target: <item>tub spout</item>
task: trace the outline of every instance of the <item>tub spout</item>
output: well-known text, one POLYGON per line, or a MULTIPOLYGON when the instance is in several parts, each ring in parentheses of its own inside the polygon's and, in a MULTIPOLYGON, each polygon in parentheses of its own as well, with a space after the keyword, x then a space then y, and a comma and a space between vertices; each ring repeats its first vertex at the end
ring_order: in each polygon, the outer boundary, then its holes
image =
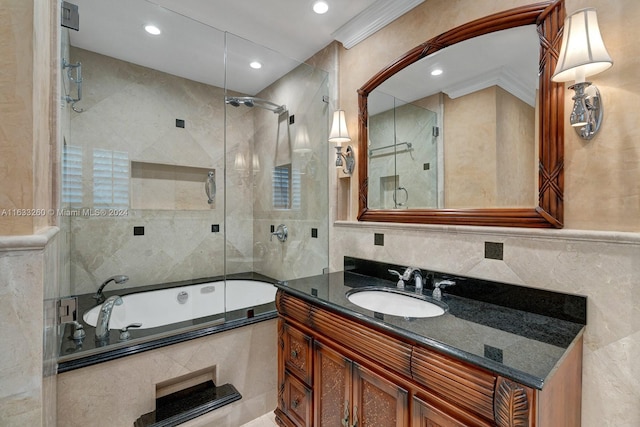
POLYGON ((96 293, 93 297, 97 302, 99 304, 105 301, 103 293, 103 289, 112 281, 118 284, 124 283, 128 281, 129 277, 125 275, 117 275, 109 278, 102 283, 96 293))
POLYGON ((96 341, 103 341, 108 339, 109 335, 109 324, 112 311, 115 305, 121 305, 123 302, 120 296, 115 295, 110 297, 103 303, 99 313, 96 325, 95 338, 96 341))

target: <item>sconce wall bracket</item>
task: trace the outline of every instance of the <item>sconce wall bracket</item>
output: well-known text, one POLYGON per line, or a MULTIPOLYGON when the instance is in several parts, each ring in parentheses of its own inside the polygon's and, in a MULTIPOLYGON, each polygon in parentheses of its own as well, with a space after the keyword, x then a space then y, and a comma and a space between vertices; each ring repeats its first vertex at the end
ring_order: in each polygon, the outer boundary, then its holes
POLYGON ((350 144, 346 149, 344 155, 341 151, 342 147, 340 146, 336 146, 336 167, 340 167, 344 166, 343 171, 345 174, 352 175, 355 165, 355 158, 352 147, 350 144))
POLYGON ((568 88, 575 91, 573 111, 571 112, 570 121, 576 132, 582 139, 589 140, 593 138, 600 128, 602 123, 604 110, 602 104, 601 96, 597 87, 588 82, 581 82, 573 85, 568 88))

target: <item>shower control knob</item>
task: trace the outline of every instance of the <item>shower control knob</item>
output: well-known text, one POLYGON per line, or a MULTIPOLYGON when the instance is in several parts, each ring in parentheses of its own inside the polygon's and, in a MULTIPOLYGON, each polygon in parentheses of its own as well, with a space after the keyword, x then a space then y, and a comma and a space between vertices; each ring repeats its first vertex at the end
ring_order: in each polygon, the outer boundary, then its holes
POLYGON ((281 224, 276 227, 275 231, 271 232, 271 234, 270 241, 271 241, 273 236, 276 236, 277 238, 280 242, 284 242, 287 240, 288 236, 288 229, 286 225, 282 224, 281 224))

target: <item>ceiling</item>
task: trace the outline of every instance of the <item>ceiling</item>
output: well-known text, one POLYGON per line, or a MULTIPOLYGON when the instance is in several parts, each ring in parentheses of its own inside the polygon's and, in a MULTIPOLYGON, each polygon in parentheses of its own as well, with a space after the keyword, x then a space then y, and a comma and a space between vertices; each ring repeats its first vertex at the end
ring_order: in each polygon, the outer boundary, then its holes
MULTIPOLYGON (((326 0, 329 4, 329 11, 321 16, 312 11, 313 0, 70 0, 79 7, 80 31, 70 31, 71 45, 196 81, 220 87, 248 95, 255 95, 336 39, 349 48, 425 0, 326 0), (144 31, 144 26, 151 23, 162 29, 162 34, 153 37, 144 31), (255 59, 264 65, 258 71, 247 65, 255 59)), ((534 91, 537 55, 524 48, 521 36, 532 37, 533 42, 526 45, 538 50, 537 36, 529 36, 533 30, 524 30, 508 37, 493 37, 494 45, 484 51, 471 43, 464 49, 465 43, 458 44, 462 51, 454 53, 454 57, 473 59, 472 65, 453 64, 448 72, 439 77, 437 88, 424 79, 429 70, 416 67, 406 69, 411 78, 387 82, 380 89, 405 101, 412 101, 416 95, 443 91, 451 95, 463 94, 467 86, 478 85, 476 71, 482 70, 484 82, 505 81, 503 70, 508 72, 506 81, 515 82, 525 79, 528 87, 534 91), (492 55, 497 52, 507 53, 509 64, 502 64, 492 55), (524 78, 519 77, 519 68, 526 68, 529 75, 524 78), (515 42, 509 45, 503 42, 510 39, 515 42), (528 83, 533 78, 533 86, 528 83)), ((439 53, 438 61, 445 61, 445 53, 439 53)))
POLYGON ((70 31, 71 45, 204 83, 225 87, 224 59, 225 49, 225 31, 227 39, 227 88, 250 95, 254 95, 337 38, 346 30, 364 37, 425 0, 326 0, 329 5, 328 13, 319 16, 311 10, 314 0, 69 0, 78 6, 80 15, 80 31, 70 31), (142 27, 151 22, 163 31, 159 36, 147 35, 142 27), (250 69, 247 64, 254 60, 262 62, 264 67, 259 70, 250 69))

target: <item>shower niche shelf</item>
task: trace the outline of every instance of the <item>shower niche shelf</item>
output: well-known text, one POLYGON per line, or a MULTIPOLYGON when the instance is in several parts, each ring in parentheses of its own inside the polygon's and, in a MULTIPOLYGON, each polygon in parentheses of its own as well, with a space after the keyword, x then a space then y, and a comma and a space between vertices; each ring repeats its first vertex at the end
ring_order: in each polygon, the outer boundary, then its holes
POLYGON ((214 196, 212 203, 208 203, 209 199, 205 190, 205 186, 209 173, 213 171, 213 182, 215 183, 216 173, 215 169, 180 165, 173 165, 135 161, 131 161, 131 209, 167 210, 209 210, 216 207, 216 201, 214 196))

